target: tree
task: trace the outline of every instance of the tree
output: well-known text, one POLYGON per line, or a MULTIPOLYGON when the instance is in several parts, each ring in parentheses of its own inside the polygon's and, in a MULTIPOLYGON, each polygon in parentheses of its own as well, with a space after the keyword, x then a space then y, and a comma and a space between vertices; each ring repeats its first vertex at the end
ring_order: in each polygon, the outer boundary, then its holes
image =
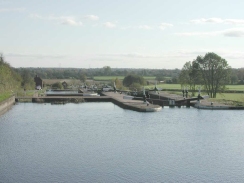
POLYGON ((61 82, 57 82, 53 84, 52 87, 52 88, 63 89, 63 86, 61 82))
POLYGON ((235 84, 238 83, 238 77, 236 73, 232 70, 231 77, 231 84, 235 84))
POLYGON ((189 86, 189 88, 192 92, 192 96, 194 96, 195 95, 196 85, 200 85, 201 83, 201 73, 199 69, 199 64, 195 61, 191 62, 191 61, 187 62, 186 62, 183 67, 179 76, 179 81, 182 86, 189 86))
POLYGON ((155 79, 158 81, 165 81, 165 77, 161 75, 157 75, 155 79))
POLYGON ((104 75, 107 76, 111 75, 112 70, 111 70, 110 66, 104 66, 103 69, 104 75))
POLYGON ((22 80, 21 86, 25 89, 33 89, 35 88, 35 84, 34 80, 31 76, 28 70, 26 69, 25 68, 21 74, 22 80))
POLYGON ((122 81, 117 78, 111 81, 111 83, 112 87, 115 83, 116 88, 119 89, 123 89, 123 86, 122 81))
POLYGON ((127 87, 129 87, 131 85, 136 83, 140 85, 145 85, 145 81, 143 77, 137 75, 129 74, 131 75, 127 75, 123 80, 123 85, 127 87))
POLYGON ((79 75, 80 82, 81 80, 84 84, 86 82, 87 78, 85 73, 83 73, 79 75))
POLYGON ((200 56, 197 57, 196 62, 198 65, 199 63, 199 69, 202 75, 204 86, 208 94, 211 98, 216 98, 217 93, 225 90, 225 86, 229 81, 230 77, 231 69, 226 60, 214 53, 207 53, 204 57, 200 56))

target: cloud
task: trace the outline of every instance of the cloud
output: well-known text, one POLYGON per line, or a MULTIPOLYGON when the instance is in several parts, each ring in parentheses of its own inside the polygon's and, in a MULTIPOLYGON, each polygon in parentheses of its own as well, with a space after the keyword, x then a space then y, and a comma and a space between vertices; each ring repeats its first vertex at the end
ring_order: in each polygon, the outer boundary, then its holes
POLYGON ((13 57, 26 58, 30 58, 41 59, 45 59, 47 58, 52 59, 56 59, 67 58, 67 56, 65 55, 56 55, 40 54, 28 54, 12 53, 6 53, 8 54, 4 54, 8 57, 13 57))
POLYGON ((244 25, 244 19, 226 19, 225 22, 231 24, 240 25, 244 25))
POLYGON ((109 22, 105 22, 103 25, 108 28, 115 28, 116 26, 116 24, 109 22))
POLYGON ((172 27, 173 25, 174 24, 165 23, 161 23, 159 27, 162 31, 163 30, 168 27, 172 27))
POLYGON ((202 18, 200 19, 196 19, 189 21, 192 23, 198 24, 207 23, 213 23, 218 24, 222 23, 227 24, 242 25, 244 25, 244 19, 226 19, 216 18, 212 18, 204 19, 206 18, 202 18))
POLYGON ((181 33, 175 33, 175 35, 182 36, 215 36, 221 33, 219 32, 185 32, 181 33))
POLYGON ((141 25, 137 27, 140 29, 149 30, 153 29, 153 27, 146 25, 141 25))
POLYGON ((75 26, 82 26, 82 22, 78 22, 72 19, 64 19, 61 23, 61 24, 75 26))
POLYGON ((176 59, 183 58, 183 60, 193 60, 198 56, 200 55, 203 56, 207 53, 209 52, 213 52, 213 51, 217 54, 221 55, 222 58, 229 59, 244 59, 244 53, 241 51, 236 51, 224 49, 219 49, 215 50, 209 49, 199 49, 195 50, 179 49, 181 50, 177 50, 167 51, 162 54, 139 53, 129 53, 101 54, 96 54, 95 56, 96 58, 111 59, 111 60, 116 59, 142 59, 154 59, 158 60, 163 59, 176 59))
POLYGON ((189 32, 177 33, 174 35, 183 36, 214 36, 223 35, 227 37, 244 37, 244 28, 235 28, 231 29, 227 29, 222 31, 218 31, 202 32, 189 32))
POLYGON ((114 53, 116 54, 98 54, 98 56, 109 57, 117 57, 122 58, 120 57, 133 58, 162 58, 162 56, 150 54, 133 53, 116 53, 118 54, 114 53))
POLYGON ((82 26, 82 22, 76 20, 75 17, 69 16, 52 16, 54 15, 47 16, 43 16, 36 14, 31 14, 30 17, 36 19, 46 20, 51 21, 58 21, 60 24, 74 26, 82 26))
POLYGON ((120 54, 120 56, 134 58, 160 58, 160 56, 159 55, 147 54, 133 53, 128 53, 126 54, 120 54))
POLYGON ((95 15, 86 15, 85 18, 93 21, 99 20, 99 17, 95 15))
POLYGON ((197 24, 204 23, 221 23, 224 21, 222 19, 218 18, 210 18, 208 19, 203 18, 199 19, 191 20, 190 22, 197 24))
POLYGON ((231 37, 244 37, 244 28, 238 28, 240 29, 236 28, 238 29, 231 29, 223 31, 224 36, 231 37))
POLYGON ((0 8, 0 12, 21 12, 25 11, 25 8, 0 8))

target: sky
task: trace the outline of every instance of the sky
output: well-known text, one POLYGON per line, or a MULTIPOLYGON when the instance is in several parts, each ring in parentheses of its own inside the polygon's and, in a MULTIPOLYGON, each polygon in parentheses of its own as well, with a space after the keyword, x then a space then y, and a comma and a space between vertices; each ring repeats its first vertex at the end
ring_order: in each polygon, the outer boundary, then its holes
POLYGON ((142 0, 0 0, 0 51, 3 55, 6 62, 15 67, 31 67, 80 68, 101 68, 105 66, 117 68, 181 69, 186 62, 195 60, 198 55, 203 56, 209 52, 213 52, 225 59, 232 68, 244 68, 244 0, 142 0))

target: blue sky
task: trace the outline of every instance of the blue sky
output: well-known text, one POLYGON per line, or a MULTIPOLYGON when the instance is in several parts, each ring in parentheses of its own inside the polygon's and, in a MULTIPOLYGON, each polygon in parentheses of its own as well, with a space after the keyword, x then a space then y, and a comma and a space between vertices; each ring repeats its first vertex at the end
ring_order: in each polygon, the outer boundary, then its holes
POLYGON ((214 52, 226 59, 231 67, 236 68, 244 67, 244 1, 240 0, 207 0, 203 1, 191 0, 116 0, 32 0, 0 0, 0 51, 4 56, 6 61, 10 63, 13 67, 66 67, 89 68, 99 68, 105 66, 109 66, 113 68, 140 68, 171 69, 177 68, 181 69, 185 62, 192 61, 199 55, 203 56, 208 52, 214 52))

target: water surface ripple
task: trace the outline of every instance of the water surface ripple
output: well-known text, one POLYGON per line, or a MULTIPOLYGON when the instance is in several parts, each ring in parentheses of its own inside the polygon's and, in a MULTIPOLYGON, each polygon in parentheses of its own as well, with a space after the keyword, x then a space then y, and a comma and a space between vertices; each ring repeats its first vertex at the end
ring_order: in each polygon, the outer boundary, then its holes
POLYGON ((88 103, 59 105, 24 103, 19 103, 6 113, 0 117, 0 182, 38 183, 43 182, 244 182, 244 134, 243 111, 217 111, 201 110, 190 108, 163 108, 161 112, 149 113, 141 113, 122 109, 111 103, 88 103))

